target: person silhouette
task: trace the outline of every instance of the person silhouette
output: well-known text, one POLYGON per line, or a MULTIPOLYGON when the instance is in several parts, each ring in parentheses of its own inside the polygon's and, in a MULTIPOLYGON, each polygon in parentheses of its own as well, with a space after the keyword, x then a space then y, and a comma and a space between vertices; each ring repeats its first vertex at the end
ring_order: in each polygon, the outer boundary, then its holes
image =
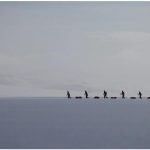
POLYGON ((140 99, 142 99, 142 92, 141 94, 140 90, 138 94, 140 99))
POLYGON ((86 90, 84 94, 87 99, 88 97, 88 92, 86 90))
POLYGON ((125 92, 123 90, 121 93, 123 100, 125 97, 125 92))
POLYGON ((104 99, 109 97, 107 97, 107 92, 104 90, 103 96, 104 94, 104 99))
POLYGON ((67 92, 67 97, 70 98, 71 98, 70 92, 68 90, 67 92))

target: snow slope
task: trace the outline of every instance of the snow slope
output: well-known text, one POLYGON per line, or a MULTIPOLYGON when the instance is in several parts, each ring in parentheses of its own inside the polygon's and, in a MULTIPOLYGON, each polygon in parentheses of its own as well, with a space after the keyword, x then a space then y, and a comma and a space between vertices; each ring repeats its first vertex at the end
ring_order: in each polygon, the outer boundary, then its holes
POLYGON ((87 100, 85 99, 79 100, 73 99, 69 100, 65 98, 0 98, 0 148, 69 148, 138 148, 150 148, 150 100, 144 99, 140 100, 138 99, 134 100, 126 99, 106 100, 102 99, 96 100, 91 98, 87 100))

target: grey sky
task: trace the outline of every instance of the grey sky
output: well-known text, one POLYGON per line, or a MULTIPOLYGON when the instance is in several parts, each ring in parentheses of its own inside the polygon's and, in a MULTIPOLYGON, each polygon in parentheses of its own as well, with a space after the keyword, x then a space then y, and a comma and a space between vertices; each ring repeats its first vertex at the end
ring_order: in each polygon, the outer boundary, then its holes
POLYGON ((139 89, 146 95, 150 95, 150 88, 149 83, 150 79, 150 27, 150 2, 0 2, 0 96, 65 96, 66 90, 70 90, 74 95, 78 94, 79 96, 85 90, 89 91, 91 95, 101 95, 104 89, 108 90, 109 94, 118 96, 122 89, 127 91, 129 95, 136 95, 139 89))

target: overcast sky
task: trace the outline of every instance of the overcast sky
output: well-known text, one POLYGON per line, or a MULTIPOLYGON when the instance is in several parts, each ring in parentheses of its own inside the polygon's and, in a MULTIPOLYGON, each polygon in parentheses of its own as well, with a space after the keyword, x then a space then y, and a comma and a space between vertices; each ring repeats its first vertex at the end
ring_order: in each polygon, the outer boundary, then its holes
POLYGON ((70 90, 72 95, 79 95, 83 94, 84 90, 87 90, 91 96, 96 95, 101 96, 104 89, 108 90, 108 95, 114 95, 119 96, 121 90, 125 90, 130 97, 130 95, 137 96, 138 90, 141 90, 145 96, 150 95, 150 10, 150 2, 0 2, 0 96, 66 96, 66 90, 70 90))

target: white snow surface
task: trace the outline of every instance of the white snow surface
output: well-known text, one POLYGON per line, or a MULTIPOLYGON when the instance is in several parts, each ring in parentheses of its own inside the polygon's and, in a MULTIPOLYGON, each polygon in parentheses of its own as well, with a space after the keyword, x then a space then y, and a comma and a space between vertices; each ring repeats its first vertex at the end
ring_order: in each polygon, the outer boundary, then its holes
POLYGON ((0 148, 37 148, 51 148, 51 149, 55 148, 72 149, 76 148, 80 149, 85 148, 93 148, 91 149, 100 148, 116 148, 114 149, 123 148, 150 148, 150 100, 143 98, 142 100, 138 99, 134 99, 132 100, 127 98, 123 100, 122 98, 114 99, 109 99, 105 100, 101 98, 96 100, 92 98, 86 99, 77 99, 73 98, 70 100, 66 98, 46 98, 42 97, 38 98, 18 98, 0 98, 0 148))

